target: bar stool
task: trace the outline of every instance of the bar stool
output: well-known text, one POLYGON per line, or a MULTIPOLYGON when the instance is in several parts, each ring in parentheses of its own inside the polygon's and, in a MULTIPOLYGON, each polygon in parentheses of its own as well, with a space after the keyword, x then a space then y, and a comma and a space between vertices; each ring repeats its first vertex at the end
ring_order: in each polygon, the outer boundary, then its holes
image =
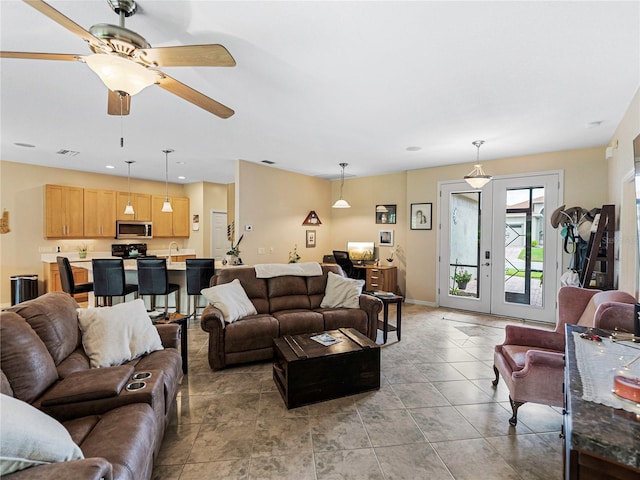
POLYGON ((151 295, 151 310, 155 309, 156 296, 160 295, 164 295, 164 304, 165 318, 167 317, 168 307, 168 295, 175 292, 175 311, 177 312, 180 304, 179 297, 180 285, 168 282, 168 275, 166 263, 166 259, 162 258, 145 258, 141 259, 137 259, 138 288, 139 296, 151 295))
POLYGON ((112 305, 113 297, 125 297, 133 292, 136 299, 138 296, 138 286, 134 284, 127 284, 125 278, 124 264, 122 259, 92 259, 93 278, 95 301, 96 306, 112 305))
POLYGON ((186 276, 188 300, 188 311, 190 308, 191 298, 193 298, 193 312, 194 320, 197 316, 197 312, 198 308, 206 308, 198 306, 198 299, 201 294, 201 290, 209 287, 211 278, 215 275, 215 259, 211 258, 199 258, 197 259, 186 259, 186 276))
POLYGON ((58 256, 56 258, 63 291, 72 296, 78 294, 90 292, 94 290, 94 286, 93 282, 81 283, 76 284, 73 277, 73 271, 67 257, 58 256))

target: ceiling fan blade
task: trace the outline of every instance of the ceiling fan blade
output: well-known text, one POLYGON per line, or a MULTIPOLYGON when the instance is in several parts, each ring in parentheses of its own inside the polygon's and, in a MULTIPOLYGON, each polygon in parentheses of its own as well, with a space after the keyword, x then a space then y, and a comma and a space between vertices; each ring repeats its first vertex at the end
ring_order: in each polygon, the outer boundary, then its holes
POLYGON ((207 44, 205 45, 194 45, 150 48, 137 50, 143 54, 142 58, 161 67, 168 66, 236 66, 235 60, 224 46, 217 44, 207 44))
POLYGON ((111 50, 107 43, 96 37, 54 8, 42 0, 22 0, 26 3, 60 25, 91 44, 111 50))
POLYGON ((0 58, 32 59, 35 60, 47 60, 70 61, 80 61, 80 56, 75 54, 67 54, 47 53, 25 52, 12 52, 0 51, 0 58))
POLYGON ((131 99, 130 95, 124 93, 121 103, 121 98, 120 94, 115 92, 111 90, 108 90, 108 115, 129 115, 130 111, 130 107, 131 99))
POLYGON ((222 118, 228 118, 234 114, 234 110, 231 109, 184 84, 163 73, 163 77, 158 81, 158 85, 162 88, 207 111, 222 118))

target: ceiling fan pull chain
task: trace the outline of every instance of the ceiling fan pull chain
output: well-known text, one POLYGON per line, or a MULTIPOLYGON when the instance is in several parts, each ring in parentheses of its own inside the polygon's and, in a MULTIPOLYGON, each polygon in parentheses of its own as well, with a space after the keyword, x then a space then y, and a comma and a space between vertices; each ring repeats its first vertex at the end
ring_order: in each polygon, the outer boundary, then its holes
POLYGON ((120 108, 121 128, 121 133, 120 144, 121 148, 124 148, 124 140, 123 119, 123 99, 124 95, 121 91, 119 94, 120 102, 120 108))

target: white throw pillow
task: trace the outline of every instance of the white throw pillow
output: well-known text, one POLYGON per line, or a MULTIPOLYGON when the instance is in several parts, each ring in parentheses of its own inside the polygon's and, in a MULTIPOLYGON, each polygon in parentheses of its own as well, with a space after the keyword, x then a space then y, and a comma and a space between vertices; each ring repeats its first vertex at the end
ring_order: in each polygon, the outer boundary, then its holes
POLYGON ((58 421, 27 403, 0 393, 0 410, 2 414, 2 427, 0 431, 0 476, 33 466, 80 459, 85 458, 79 446, 74 443, 69 433, 58 421))
POLYGON ((323 308, 335 308, 339 307, 348 308, 360 308, 359 299, 366 281, 343 277, 332 272, 328 272, 327 284, 325 290, 325 294, 320 306, 323 308))
POLYGON ((115 305, 111 307, 83 308, 77 309, 82 336, 83 347, 90 360, 91 368, 98 368, 119 365, 150 352, 163 349, 160 337, 147 313, 145 305, 141 298, 133 301, 115 305))
POLYGON ((218 285, 208 288, 202 290, 201 293, 210 303, 221 311, 226 322, 231 323, 247 316, 257 314, 255 307, 247 295, 239 280, 235 278, 232 282, 218 285))

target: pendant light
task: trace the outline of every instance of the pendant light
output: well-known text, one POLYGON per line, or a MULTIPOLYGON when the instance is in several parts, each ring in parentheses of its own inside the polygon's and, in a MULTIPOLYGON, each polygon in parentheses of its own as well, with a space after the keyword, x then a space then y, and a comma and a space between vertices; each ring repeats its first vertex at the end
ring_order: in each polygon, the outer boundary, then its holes
POLYGON ((136 162, 132 160, 127 160, 124 162, 128 164, 128 201, 124 211, 124 214, 129 215, 134 215, 135 213, 133 206, 131 204, 131 195, 130 180, 130 176, 131 164, 136 162))
POLYGON ((168 154, 175 151, 172 149, 166 149, 162 151, 165 153, 165 183, 166 189, 165 200, 162 207, 161 211, 169 213, 173 212, 173 211, 168 195, 168 154))
POLYGON ((487 184, 492 178, 492 176, 485 174, 479 161, 479 148, 486 142, 483 140, 478 140, 471 143, 477 147, 477 156, 476 163, 473 170, 467 175, 463 177, 469 185, 474 188, 481 188, 487 184))
POLYGON ((340 196, 339 200, 338 200, 333 204, 332 208, 350 208, 350 206, 347 201, 346 201, 342 198, 343 194, 344 178, 344 173, 345 167, 349 164, 345 163, 340 163, 339 165, 341 166, 342 170, 341 177, 340 196))

